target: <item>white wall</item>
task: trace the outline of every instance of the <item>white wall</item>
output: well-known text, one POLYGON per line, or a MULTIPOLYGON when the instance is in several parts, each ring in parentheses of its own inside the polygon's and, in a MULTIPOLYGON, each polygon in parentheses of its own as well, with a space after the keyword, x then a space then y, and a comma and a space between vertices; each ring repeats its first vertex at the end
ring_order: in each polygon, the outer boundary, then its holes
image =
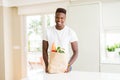
POLYGON ((3 13, 4 19, 3 20, 4 34, 4 48, 5 62, 5 80, 13 80, 13 74, 12 76, 13 72, 13 64, 12 66, 13 62, 13 58, 12 55, 13 57, 12 52, 12 44, 11 46, 12 42, 11 28, 12 24, 12 9, 7 7, 4 7, 3 10, 4 15, 3 13))
POLYGON ((81 2, 79 3, 87 2, 91 2, 100 1, 105 2, 116 1, 120 1, 118 0, 0 0, 3 1, 2 5, 11 7, 14 6, 23 6, 37 4, 42 4, 47 3, 51 2, 49 3, 54 2, 71 2, 76 3, 81 2))
POLYGON ((112 27, 120 27, 120 21, 119 23, 120 19, 120 8, 119 10, 120 6, 120 1, 118 2, 114 2, 110 3, 112 2, 104 3, 103 4, 103 25, 105 29, 112 27))
POLYGON ((28 5, 41 4, 49 3, 54 2, 64 2, 69 0, 3 0, 3 5, 11 7, 14 6, 24 6, 28 5))
POLYGON ((68 4, 68 2, 61 2, 59 3, 52 3, 40 5, 36 5, 26 6, 22 6, 18 7, 18 14, 20 15, 24 15, 37 14, 51 13, 55 12, 56 8, 61 7, 62 7, 66 8, 68 4))
POLYGON ((4 58, 5 60, 4 51, 4 39, 3 26, 3 7, 0 6, 0 80, 5 80, 5 61, 4 58))
POLYGON ((0 6, 2 6, 2 0, 0 0, 0 6))
POLYGON ((68 9, 67 24, 75 30, 78 36, 79 40, 79 56, 73 67, 74 70, 87 71, 97 71, 98 73, 99 69, 99 45, 100 47, 99 43, 100 21, 100 4, 98 3, 84 3, 86 4, 73 5, 69 6, 68 9))

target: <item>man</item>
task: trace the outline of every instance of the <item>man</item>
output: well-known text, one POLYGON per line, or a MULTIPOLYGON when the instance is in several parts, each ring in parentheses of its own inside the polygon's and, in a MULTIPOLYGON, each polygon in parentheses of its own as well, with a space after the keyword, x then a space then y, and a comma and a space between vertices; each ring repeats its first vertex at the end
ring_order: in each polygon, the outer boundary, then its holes
POLYGON ((71 66, 75 61, 78 55, 78 40, 76 35, 74 31, 65 25, 66 15, 66 10, 63 8, 57 8, 56 12, 55 13, 55 20, 56 24, 55 26, 48 29, 47 28, 45 35, 44 33, 43 44, 43 57, 45 64, 45 71, 48 72, 49 72, 48 69, 49 63, 49 59, 48 54, 49 50, 51 50, 54 52, 54 51, 57 52, 55 51, 57 50, 53 50, 57 48, 54 46, 56 45, 61 47, 58 48, 62 47, 60 48, 64 50, 65 51, 60 50, 61 52, 65 52, 66 56, 67 54, 68 60, 68 61, 66 69, 64 72, 66 73, 70 71, 71 71, 71 66), (73 53, 71 57, 70 56, 69 46, 70 44, 73 52, 73 53), (54 48, 54 49, 52 50, 52 48, 54 48))

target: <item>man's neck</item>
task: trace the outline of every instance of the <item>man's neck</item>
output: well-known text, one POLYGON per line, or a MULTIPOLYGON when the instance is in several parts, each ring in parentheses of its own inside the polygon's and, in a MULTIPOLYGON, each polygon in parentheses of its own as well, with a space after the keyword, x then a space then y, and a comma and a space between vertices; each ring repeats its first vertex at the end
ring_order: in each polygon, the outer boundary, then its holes
POLYGON ((64 29, 65 26, 56 26, 58 25, 55 26, 57 30, 61 30, 64 29))

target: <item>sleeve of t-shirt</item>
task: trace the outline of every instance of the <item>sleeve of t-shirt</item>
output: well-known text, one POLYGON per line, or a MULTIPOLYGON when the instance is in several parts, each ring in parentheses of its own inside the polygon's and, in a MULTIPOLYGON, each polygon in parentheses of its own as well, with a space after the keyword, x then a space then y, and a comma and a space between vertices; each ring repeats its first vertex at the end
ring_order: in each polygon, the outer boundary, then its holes
POLYGON ((72 29, 71 32, 70 42, 78 41, 78 38, 76 34, 72 29))
POLYGON ((46 28, 43 32, 43 40, 48 41, 47 30, 46 28))

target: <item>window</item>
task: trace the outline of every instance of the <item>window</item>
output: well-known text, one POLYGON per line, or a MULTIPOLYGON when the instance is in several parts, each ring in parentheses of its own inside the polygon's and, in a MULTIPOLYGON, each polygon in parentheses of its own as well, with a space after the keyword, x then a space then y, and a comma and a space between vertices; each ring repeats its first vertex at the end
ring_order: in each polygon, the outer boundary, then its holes
POLYGON ((27 25, 27 41, 28 39, 27 44, 27 51, 30 52, 41 52, 41 46, 42 32, 42 23, 41 16, 37 15, 35 16, 27 16, 26 19, 27 23, 26 21, 27 25))
POLYGON ((103 59, 103 58, 105 59, 101 62, 106 63, 119 64, 120 64, 120 30, 106 30, 105 33, 105 53, 104 51, 105 55, 101 58, 103 59))
POLYGON ((27 49, 27 64, 28 76, 32 74, 30 73, 33 73, 33 71, 35 72, 39 70, 43 70, 44 66, 44 63, 42 57, 42 40, 43 30, 45 27, 49 27, 54 25, 55 24, 54 15, 52 14, 46 14, 44 15, 38 15, 26 16, 26 39, 27 45, 26 43, 27 49))
POLYGON ((55 25, 55 18, 53 14, 48 14, 50 15, 45 15, 45 19, 46 21, 45 22, 47 23, 45 23, 47 27, 51 27, 51 26, 55 25))

